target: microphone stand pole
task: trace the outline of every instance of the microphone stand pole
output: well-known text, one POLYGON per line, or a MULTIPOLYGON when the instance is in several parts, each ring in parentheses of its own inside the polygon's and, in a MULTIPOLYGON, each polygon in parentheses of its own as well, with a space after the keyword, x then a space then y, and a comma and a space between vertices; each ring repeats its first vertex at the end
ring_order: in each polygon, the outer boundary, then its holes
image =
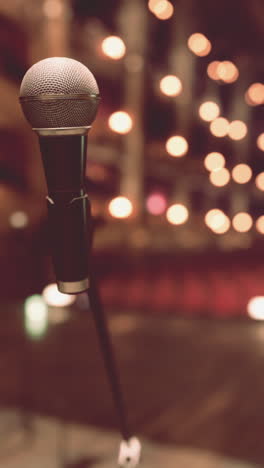
MULTIPOLYGON (((87 292, 90 308, 92 312, 96 328, 103 359, 111 390, 113 399, 118 417, 119 421, 119 428, 123 439, 120 445, 118 460, 119 466, 125 468, 132 468, 137 466, 140 459, 141 449, 141 445, 138 439, 131 434, 125 409, 124 401, 118 372, 112 343, 104 310, 100 296, 93 266, 93 262, 91 262, 89 285, 87 292)), ((94 234, 94 226, 91 226, 90 232, 91 238, 91 246, 94 234)), ((90 247, 89 251, 91 252, 92 248, 90 247)))

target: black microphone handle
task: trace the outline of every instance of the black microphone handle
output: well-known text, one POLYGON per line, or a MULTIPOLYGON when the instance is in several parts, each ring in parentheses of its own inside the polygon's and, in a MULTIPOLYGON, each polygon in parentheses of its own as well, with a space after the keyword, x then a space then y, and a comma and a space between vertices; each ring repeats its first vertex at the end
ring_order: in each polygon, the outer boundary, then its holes
POLYGON ((90 230, 88 219, 90 220, 90 204, 88 200, 84 185, 86 158, 87 137, 78 135, 57 136, 43 136, 39 139, 42 158, 48 189, 48 195, 47 199, 48 205, 49 237, 52 257, 58 288, 61 292, 74 294, 87 290, 89 286, 89 270, 90 230))

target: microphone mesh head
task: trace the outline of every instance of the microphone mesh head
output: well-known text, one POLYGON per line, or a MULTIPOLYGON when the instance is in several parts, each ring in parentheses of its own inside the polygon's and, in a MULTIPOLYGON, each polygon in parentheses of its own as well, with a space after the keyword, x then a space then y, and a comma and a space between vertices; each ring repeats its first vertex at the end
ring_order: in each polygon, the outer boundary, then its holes
POLYGON ((52 57, 36 63, 27 71, 22 81, 20 91, 20 99, 23 111, 27 119, 33 128, 52 128, 79 127, 90 126, 96 116, 99 100, 99 90, 95 79, 93 75, 86 66, 75 60, 69 58, 59 57, 52 57))

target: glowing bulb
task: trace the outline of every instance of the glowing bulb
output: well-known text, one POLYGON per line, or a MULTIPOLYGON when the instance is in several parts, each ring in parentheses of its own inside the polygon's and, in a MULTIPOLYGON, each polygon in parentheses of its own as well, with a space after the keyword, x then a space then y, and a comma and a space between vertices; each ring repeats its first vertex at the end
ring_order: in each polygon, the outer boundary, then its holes
POLYGON ((147 198, 146 205, 149 212, 153 215, 159 215, 165 212, 167 203, 165 198, 163 194, 159 193, 153 193, 147 198))
POLYGON ((133 122, 132 119, 128 113, 123 111, 117 111, 112 114, 109 118, 108 123, 110 128, 115 132, 121 134, 126 134, 130 132, 133 126, 133 122))
POLYGON ((214 232, 218 234, 223 234, 229 230, 231 224, 229 219, 222 210, 217 209, 213 209, 206 213, 205 218, 205 222, 208 227, 214 232))
POLYGON ((73 304, 76 298, 76 296, 62 293, 60 293, 55 282, 46 286, 43 291, 42 295, 45 301, 49 306, 60 307, 64 307, 73 304))
POLYGON ((181 157, 185 155, 187 153, 188 149, 188 144, 185 138, 181 136, 172 136, 167 140, 166 145, 166 149, 169 154, 174 157, 181 157))
POLYGON ((247 127, 245 123, 239 120, 234 120, 236 121, 232 121, 229 125, 228 132, 229 137, 234 140, 240 140, 244 138, 246 136, 247 132, 247 127))
POLYGON ((239 232, 248 232, 251 228, 253 224, 253 222, 252 218, 249 214, 244 212, 239 212, 241 213, 237 213, 233 218, 232 223, 234 229, 239 232))
POLYGON ((205 35, 204 35, 200 33, 194 33, 189 37, 188 42, 188 46, 191 51, 195 54, 202 57, 208 55, 210 52, 212 47, 210 42, 205 35))
POLYGON ((220 153, 216 152, 211 152, 205 157, 204 164, 207 170, 210 171, 217 171, 221 169, 225 166, 225 160, 224 156, 220 153))
POLYGON ((188 210, 185 205, 179 204, 175 204, 171 206, 167 209, 166 215, 167 219, 171 224, 175 225, 179 225, 183 224, 188 220, 189 214, 188 210))
POLYGON ((181 80, 177 77, 173 75, 168 75, 164 77, 163 77, 160 82, 160 88, 162 92, 163 93, 168 96, 177 96, 181 93, 182 89, 182 84, 181 80))
POLYGON ((260 105, 264 103, 264 84, 260 83, 253 83, 248 89, 245 95, 245 99, 248 104, 252 106, 255 106, 260 105))
POLYGON ((235 166, 232 171, 232 177, 234 181, 240 184, 242 184, 246 183, 251 179, 252 175, 252 169, 246 164, 239 164, 235 166))
POLYGON ((228 134, 229 124, 228 120, 222 117, 219 117, 217 118, 211 122, 210 126, 210 130, 213 135, 217 137, 223 137, 227 135, 228 134))
POLYGON ((219 78, 226 83, 231 83, 237 80, 238 76, 239 76, 239 72, 237 68, 232 62, 228 61, 222 61, 224 62, 220 62, 217 69, 217 73, 219 78))
POLYGON ((259 233, 264 234, 264 215, 260 216, 256 221, 256 229, 259 233))
POLYGON ((262 151, 264 151, 264 133, 263 133, 259 135, 257 139, 257 147, 262 151))
POLYGON ((126 198, 126 197, 120 196, 111 200, 109 204, 109 211, 111 215, 115 218, 117 218, 122 219, 127 218, 132 214, 133 210, 133 206, 129 199, 126 198))
POLYGON ((103 51, 106 56, 114 60, 119 60, 119 59, 123 58, 126 52, 126 47, 123 41, 120 37, 114 36, 109 36, 104 39, 101 46, 103 51))
POLYGON ((25 228, 28 225, 29 221, 28 215, 25 212, 21 211, 17 211, 13 213, 12 213, 9 218, 10 225, 14 228, 19 229, 25 228))
POLYGON ((222 62, 218 61, 214 61, 210 63, 209 64, 207 68, 207 73, 210 78, 214 80, 219 80, 219 76, 217 71, 218 69, 218 65, 222 62))
POLYGON ((262 173, 259 173, 256 177, 255 181, 256 185, 259 190, 264 191, 264 172, 260 172, 262 173))
POLYGON ((209 102, 205 102, 199 106, 199 114, 202 119, 209 122, 210 121, 214 120, 218 117, 220 113, 220 109, 218 105, 214 102, 208 101, 209 102))
POLYGON ((248 314, 252 319, 259 320, 264 320, 264 297, 262 296, 258 296, 251 298, 249 302, 248 301, 248 306, 247 308, 248 314))
POLYGON ((160 1, 156 3, 152 10, 158 19, 162 20, 166 20, 172 17, 172 16, 174 12, 174 6, 167 0, 160 0, 160 1))
POLYGON ((222 187, 226 185, 227 185, 230 180, 230 175, 229 171, 225 168, 223 168, 216 171, 212 171, 210 174, 209 178, 211 183, 216 186, 218 187, 222 187))

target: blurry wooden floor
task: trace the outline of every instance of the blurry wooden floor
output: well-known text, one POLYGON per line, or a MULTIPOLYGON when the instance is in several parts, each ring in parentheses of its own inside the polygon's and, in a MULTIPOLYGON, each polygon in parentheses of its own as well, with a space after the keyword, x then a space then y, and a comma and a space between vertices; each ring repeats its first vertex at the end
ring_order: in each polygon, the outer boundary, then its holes
MULTIPOLYGON (((244 321, 215 321, 203 319, 190 320, 166 316, 144 316, 134 313, 117 313, 110 315, 110 326, 121 376, 129 418, 135 433, 153 443, 165 443, 176 449, 195 450, 240 460, 245 463, 264 465, 264 446, 263 442, 264 424, 264 324, 244 321)), ((22 306, 1 306, 0 346, 0 403, 3 408, 19 407, 58 418, 69 423, 83 423, 109 431, 117 430, 116 419, 100 355, 92 319, 83 311, 73 309, 69 320, 61 324, 54 325, 49 328, 45 337, 38 341, 32 341, 26 337, 23 326, 22 306)))

